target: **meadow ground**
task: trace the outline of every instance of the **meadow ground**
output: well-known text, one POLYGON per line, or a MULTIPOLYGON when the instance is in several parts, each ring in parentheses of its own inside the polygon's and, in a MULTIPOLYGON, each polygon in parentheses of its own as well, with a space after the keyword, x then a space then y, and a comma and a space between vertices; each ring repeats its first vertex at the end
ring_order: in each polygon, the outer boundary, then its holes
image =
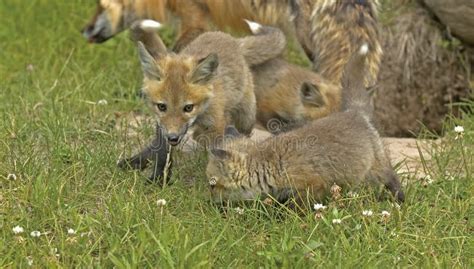
MULTIPOLYGON (((474 115, 447 120, 444 137, 433 152, 433 165, 425 168, 431 179, 420 181, 405 175, 407 201, 399 208, 387 200, 378 201, 376 193, 361 190, 351 196, 344 190, 342 200, 324 202, 328 206, 317 215, 311 207, 304 216, 280 206, 270 206, 257 202, 244 205, 234 205, 225 213, 210 203, 204 174, 205 156, 192 157, 174 173, 175 184, 162 189, 154 185, 145 184, 145 174, 118 170, 115 165, 117 159, 144 145, 153 132, 151 126, 138 128, 139 136, 129 136, 128 124, 124 115, 149 113, 136 93, 141 83, 141 73, 134 47, 125 34, 100 46, 86 44, 78 32, 94 10, 93 1, 1 0, 0 8, 0 267, 91 267, 144 268, 274 267, 293 268, 326 267, 435 267, 472 268, 474 264, 473 225, 473 167, 474 115), (453 130, 455 125, 464 125, 465 132, 461 138, 453 130), (162 207, 157 204, 159 198, 168 202, 162 207), (373 215, 364 217, 363 210, 371 210, 373 215)), ((472 111, 474 104, 463 104, 465 111, 472 111)))

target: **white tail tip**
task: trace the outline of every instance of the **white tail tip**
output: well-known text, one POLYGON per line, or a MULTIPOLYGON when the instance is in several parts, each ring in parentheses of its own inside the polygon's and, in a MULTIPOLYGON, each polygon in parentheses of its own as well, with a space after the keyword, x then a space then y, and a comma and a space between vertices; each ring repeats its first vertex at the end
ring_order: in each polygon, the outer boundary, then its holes
POLYGON ((145 30, 153 30, 160 29, 162 26, 162 24, 156 21, 152 20, 143 20, 140 24, 140 28, 144 29, 145 30))
POLYGON ((260 30, 262 27, 262 25, 256 22, 251 21, 247 20, 244 21, 248 24, 248 25, 250 29, 253 34, 257 34, 260 30))
POLYGON ((369 49, 368 44, 364 43, 366 44, 364 44, 360 47, 359 54, 361 55, 365 55, 367 54, 369 49))

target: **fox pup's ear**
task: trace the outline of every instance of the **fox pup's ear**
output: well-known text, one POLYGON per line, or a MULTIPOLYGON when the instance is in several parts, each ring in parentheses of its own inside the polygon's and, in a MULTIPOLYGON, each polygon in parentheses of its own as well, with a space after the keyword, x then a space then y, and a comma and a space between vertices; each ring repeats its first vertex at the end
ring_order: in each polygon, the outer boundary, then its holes
POLYGON ((200 83, 206 83, 210 81, 215 75, 219 64, 218 57, 216 53, 211 53, 206 57, 198 61, 197 67, 195 69, 191 77, 191 82, 199 84, 200 83))
POLYGON ((139 42, 137 42, 139 54, 139 56, 142 68, 144 74, 148 79, 159 80, 160 80, 160 71, 154 59, 147 50, 144 45, 140 40, 139 42))
POLYGON ((307 82, 303 82, 303 83, 300 89, 301 97, 303 104, 312 106, 321 107, 325 105, 325 102, 323 97, 317 85, 307 82))
POLYGON ((242 136, 237 129, 232 125, 226 126, 224 134, 225 138, 231 138, 229 139, 238 138, 242 137, 242 136))

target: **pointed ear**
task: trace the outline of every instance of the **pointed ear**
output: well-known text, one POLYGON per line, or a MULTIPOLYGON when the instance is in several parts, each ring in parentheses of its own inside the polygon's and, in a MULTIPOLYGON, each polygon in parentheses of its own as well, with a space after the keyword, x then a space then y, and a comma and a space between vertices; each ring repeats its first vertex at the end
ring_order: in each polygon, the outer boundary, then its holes
POLYGON ((145 47, 143 43, 141 41, 137 42, 137 43, 140 61, 144 75, 149 79, 158 80, 160 80, 160 71, 157 65, 155 60, 148 51, 145 47))
POLYGON ((218 57, 216 53, 211 53, 206 57, 198 61, 198 65, 197 66, 193 72, 191 79, 192 84, 193 83, 206 83, 210 81, 215 75, 219 64, 218 57))
POLYGON ((312 106, 321 107, 325 105, 325 102, 323 97, 317 85, 307 82, 303 82, 300 89, 301 99, 303 103, 303 104, 312 106))
POLYGON ((226 160, 230 158, 231 157, 231 153, 225 150, 221 149, 211 149, 210 152, 211 156, 217 159, 222 160, 226 160))
POLYGON ((226 126, 224 134, 225 138, 231 138, 229 139, 238 138, 242 137, 242 136, 237 129, 232 125, 226 126))

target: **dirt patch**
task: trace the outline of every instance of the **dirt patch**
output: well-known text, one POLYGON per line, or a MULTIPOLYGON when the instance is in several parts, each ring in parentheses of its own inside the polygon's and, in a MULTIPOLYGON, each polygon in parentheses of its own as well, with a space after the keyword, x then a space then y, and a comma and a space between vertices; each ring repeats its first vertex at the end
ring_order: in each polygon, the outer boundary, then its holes
POLYGON ((436 22, 430 12, 417 4, 413 3, 402 5, 386 12, 393 14, 392 18, 384 19, 381 33, 384 52, 375 99, 376 116, 383 134, 387 136, 404 137, 411 136, 418 133, 423 125, 434 132, 441 133, 443 121, 448 114, 459 115, 458 108, 451 105, 469 97, 470 93, 469 70, 470 66, 467 54, 460 45, 454 44, 444 38, 443 26, 436 22))

